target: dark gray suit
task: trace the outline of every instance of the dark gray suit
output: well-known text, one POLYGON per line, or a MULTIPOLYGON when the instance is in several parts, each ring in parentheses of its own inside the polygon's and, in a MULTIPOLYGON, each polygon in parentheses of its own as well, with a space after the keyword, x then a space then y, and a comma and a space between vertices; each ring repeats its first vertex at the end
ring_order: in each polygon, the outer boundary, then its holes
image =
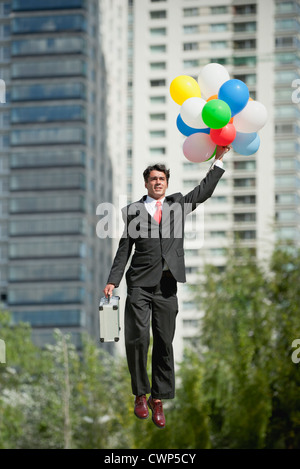
POLYGON ((135 248, 129 268, 126 273, 126 278, 128 289, 125 312, 125 342, 129 369, 131 374, 133 394, 138 395, 150 393, 150 386, 147 374, 147 355, 149 344, 149 334, 150 316, 152 311, 153 348, 152 361, 152 398, 174 398, 174 372, 172 343, 175 331, 175 321, 178 310, 177 295, 177 282, 186 282, 183 244, 184 238, 184 226, 186 215, 192 211, 211 196, 224 170, 214 165, 198 186, 184 196, 179 192, 166 197, 163 204, 162 219, 159 225, 148 213, 144 204, 145 196, 140 200, 125 207, 122 211, 125 226, 107 283, 112 283, 117 287, 121 280, 134 244, 135 248), (162 271, 165 261, 169 269, 166 273, 162 271))

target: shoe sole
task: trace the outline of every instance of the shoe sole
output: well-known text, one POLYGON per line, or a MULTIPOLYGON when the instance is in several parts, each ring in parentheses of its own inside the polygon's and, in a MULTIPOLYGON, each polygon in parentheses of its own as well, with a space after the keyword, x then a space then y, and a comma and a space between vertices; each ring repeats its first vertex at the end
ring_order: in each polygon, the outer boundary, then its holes
POLYGON ((158 425, 155 421, 153 417, 153 410, 148 400, 147 403, 147 404, 152 413, 152 420, 155 426, 160 429, 164 429, 165 427, 165 425, 163 426, 158 425))

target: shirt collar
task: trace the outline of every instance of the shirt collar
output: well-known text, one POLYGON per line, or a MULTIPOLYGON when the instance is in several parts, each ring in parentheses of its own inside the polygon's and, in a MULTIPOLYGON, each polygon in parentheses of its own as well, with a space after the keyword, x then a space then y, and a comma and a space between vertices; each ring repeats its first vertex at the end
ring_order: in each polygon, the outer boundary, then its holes
MULTIPOLYGON (((145 200, 144 203, 151 204, 155 205, 157 201, 157 200, 147 195, 145 200)), ((160 201, 162 205, 165 199, 165 197, 161 199, 160 200, 160 201)))

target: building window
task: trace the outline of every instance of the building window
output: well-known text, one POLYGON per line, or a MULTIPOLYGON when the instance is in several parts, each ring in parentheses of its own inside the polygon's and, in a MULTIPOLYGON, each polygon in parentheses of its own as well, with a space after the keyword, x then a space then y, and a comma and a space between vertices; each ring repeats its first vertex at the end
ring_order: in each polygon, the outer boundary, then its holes
POLYGON ((153 80, 150 80, 150 86, 152 87, 165 86, 166 84, 166 80, 164 79, 157 79, 153 80))
POLYGON ((247 15, 256 14, 257 8, 256 4, 249 4, 245 5, 241 5, 233 7, 234 13, 234 14, 239 15, 247 15))
POLYGON ((276 233, 277 239, 289 239, 295 241, 295 240, 299 240, 299 232, 296 228, 292 227, 283 227, 281 228, 277 228, 276 233))
POLYGON ((161 28, 151 28, 150 31, 151 36, 166 36, 166 31, 167 31, 165 27, 161 28))
POLYGON ((257 61, 256 56, 250 56, 246 57, 235 57, 233 58, 234 64, 234 66, 249 66, 253 67, 256 66, 257 61))
POLYGON ((233 46, 235 50, 251 49, 255 49, 256 47, 256 39, 247 39, 245 40, 238 40, 234 41, 233 46))
POLYGON ((243 178, 239 179, 234 179, 233 182, 233 186, 237 188, 251 187, 255 187, 256 185, 256 179, 254 178, 243 178))
POLYGON ((210 199, 210 202, 214 204, 223 204, 227 203, 228 199, 226 196, 214 196, 214 197, 210 199))
POLYGON ((11 121, 13 124, 18 123, 43 122, 64 121, 76 121, 85 119, 85 110, 82 106, 76 105, 67 105, 61 106, 44 106, 32 107, 12 108, 11 113, 11 121))
POLYGON ((276 37, 275 40, 275 46, 278 48, 283 48, 287 47, 288 48, 293 47, 295 43, 295 38, 292 36, 288 36, 290 37, 276 37))
POLYGON ((238 170, 253 171, 256 169, 256 161, 236 161, 232 164, 234 165, 234 170, 238 170))
POLYGON ((155 156, 164 155, 166 154, 166 148, 164 147, 153 147, 149 149, 151 156, 155 156))
POLYGON ((43 304, 76 303, 84 303, 84 289, 77 287, 72 287, 64 286, 62 287, 39 287, 39 290, 34 289, 10 289, 8 296, 8 304, 12 305, 23 304, 43 304))
POLYGON ((82 76, 86 75, 86 64, 82 60, 76 59, 68 59, 64 60, 55 60, 49 61, 27 62, 12 63, 12 77, 15 78, 56 77, 65 76, 82 76))
POLYGON ((210 25, 210 30, 213 32, 223 32, 228 30, 228 24, 226 23, 215 23, 210 25))
POLYGON ((162 121, 166 120, 166 114, 164 113, 151 113, 150 116, 150 120, 153 121, 162 121))
POLYGON ((188 68, 199 67, 200 65, 200 60, 198 59, 192 59, 188 60, 184 60, 183 62, 183 66, 184 68, 188 68))
POLYGON ((150 46, 150 52, 153 53, 162 53, 166 52, 167 48, 166 45, 154 45, 150 46))
POLYGON ((211 231, 210 233, 210 237, 213 238, 225 238, 226 236, 226 231, 220 230, 218 231, 211 231))
POLYGON ((256 30, 256 22, 254 21, 250 22, 238 23, 234 23, 234 32, 255 32, 256 30))
POLYGON ((150 18, 153 19, 158 19, 165 18, 167 17, 167 13, 166 10, 158 10, 156 11, 150 11, 150 18))
POLYGON ((184 8, 183 11, 183 16, 186 17, 190 17, 199 16, 199 8, 195 7, 197 8, 184 8))
POLYGON ((228 13, 228 7, 226 6, 214 6, 216 7, 211 7, 210 10, 211 14, 214 15, 220 14, 224 14, 228 13))
POLYGON ((55 196, 41 195, 38 197, 31 197, 33 196, 25 197, 11 198, 10 203, 9 210, 11 214, 32 213, 72 212, 78 211, 80 212, 84 211, 85 207, 85 201, 83 197, 78 195, 65 195, 55 196))
POLYGON ((63 166, 85 166, 85 153, 79 150, 71 149, 67 152, 60 150, 46 150, 38 152, 31 151, 24 153, 14 153, 10 155, 10 168, 35 168, 63 166))
POLYGON ((162 104, 166 102, 166 97, 164 96, 151 96, 150 99, 150 103, 153 104, 162 104))
POLYGON ((54 309, 48 310, 43 309, 43 311, 23 311, 13 312, 13 320, 16 322, 27 322, 36 327, 43 326, 53 327, 64 326, 76 326, 85 325, 83 312, 80 310, 67 310, 63 309, 53 310, 54 309))
POLYGON ((50 54, 81 53, 85 51, 85 43, 83 38, 77 37, 67 37, 63 38, 44 38, 25 40, 18 40, 12 41, 11 52, 13 56, 21 56, 50 54))
POLYGON ((64 99, 77 99, 75 98, 83 99, 86 97, 86 93, 85 86, 81 83, 73 83, 43 84, 22 85, 20 86, 14 85, 11 90, 11 101, 32 101, 41 100, 64 99))
POLYGON ((183 49, 184 51, 197 50, 199 49, 199 43, 197 42, 190 42, 188 43, 184 43, 183 45, 183 49))
POLYGON ((255 222, 256 220, 256 213, 235 213, 234 216, 234 221, 237 222, 255 222))
POLYGON ((276 176, 275 179, 275 186, 295 188, 297 187, 297 180, 296 176, 292 175, 282 175, 280 176, 276 176))
POLYGON ((294 222, 299 221, 299 215, 294 211, 279 211, 281 212, 276 212, 276 220, 279 222, 285 223, 286 222, 294 222))
POLYGON ((47 0, 47 2, 41 2, 41 0, 26 0, 26 3, 22 0, 12 0, 12 11, 19 11, 42 10, 62 9, 75 8, 80 8, 84 6, 85 0, 47 0))
POLYGON ((75 31, 86 31, 86 21, 84 15, 75 15, 70 14, 66 15, 56 15, 42 16, 32 17, 14 18, 12 21, 12 32, 15 34, 22 34, 31 33, 29 34, 44 32, 52 32, 75 31))
POLYGON ((17 146, 20 145, 36 145, 41 144, 74 143, 86 143, 85 132, 83 128, 77 128, 61 127, 59 128, 52 128, 17 130, 12 131, 11 136, 11 145, 17 146))
POLYGON ((211 48, 214 49, 223 49, 227 48, 227 41, 211 41, 211 48))
POLYGON ((295 159, 293 158, 276 158, 275 161, 275 168, 279 170, 297 170, 297 163, 295 159))
POLYGON ((210 255, 213 256, 225 256, 226 254, 226 249, 224 248, 211 248, 209 251, 210 255))
POLYGON ((150 64, 150 69, 153 70, 165 70, 166 68, 166 62, 153 62, 151 63, 150 64))
POLYGON ((199 32, 199 25, 184 25, 183 28, 183 33, 186 34, 194 34, 199 32))
POLYGON ((283 153, 287 154, 290 153, 294 153, 296 150, 296 145, 295 141, 291 140, 292 141, 287 140, 283 140, 281 141, 277 141, 276 143, 275 152, 276 154, 283 153))
POLYGON ((47 218, 45 217, 37 219, 31 219, 27 216, 25 220, 24 219, 20 220, 11 220, 9 226, 9 234, 14 237, 21 236, 53 235, 72 234, 84 234, 84 226, 82 218, 69 218, 64 216, 64 218, 47 218))
POLYGON ((244 231, 235 231, 234 234, 234 239, 237 240, 252 240, 256 238, 256 231, 254 230, 246 230, 244 231))
POLYGON ((223 221, 228 220, 228 214, 226 213, 213 213, 209 214, 209 219, 212 221, 223 221))
POLYGON ((151 131, 149 132, 150 138, 162 138, 166 136, 166 131, 164 130, 154 130, 156 131, 151 131))
POLYGON ((299 29, 299 27, 298 23, 296 19, 291 19, 289 18, 285 19, 275 20, 275 30, 278 31, 284 30, 285 31, 291 31, 293 30, 298 31, 299 29))
POLYGON ((256 196, 254 195, 246 195, 244 196, 235 196, 234 199, 234 204, 238 205, 243 204, 247 205, 251 205, 256 203, 256 196))

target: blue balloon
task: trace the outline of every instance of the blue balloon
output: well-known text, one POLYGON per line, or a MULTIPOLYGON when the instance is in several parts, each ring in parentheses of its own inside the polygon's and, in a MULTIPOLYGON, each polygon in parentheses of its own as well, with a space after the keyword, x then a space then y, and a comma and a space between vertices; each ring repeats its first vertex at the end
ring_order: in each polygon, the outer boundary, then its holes
POLYGON ((234 151, 242 155, 248 156, 253 154, 259 149, 260 143, 260 139, 259 135, 255 132, 251 133, 246 133, 236 132, 236 136, 234 141, 232 143, 232 147, 234 151))
POLYGON ((241 111, 245 107, 249 100, 249 92, 248 88, 246 84, 240 80, 236 79, 231 79, 222 84, 219 90, 218 98, 226 102, 229 106, 231 110, 231 115, 232 117, 241 111))
POLYGON ((178 114, 177 120, 176 122, 178 130, 184 135, 187 136, 189 136, 195 133, 204 133, 209 134, 210 132, 210 128, 202 128, 204 129, 193 128, 187 125, 182 119, 180 114, 178 114))

